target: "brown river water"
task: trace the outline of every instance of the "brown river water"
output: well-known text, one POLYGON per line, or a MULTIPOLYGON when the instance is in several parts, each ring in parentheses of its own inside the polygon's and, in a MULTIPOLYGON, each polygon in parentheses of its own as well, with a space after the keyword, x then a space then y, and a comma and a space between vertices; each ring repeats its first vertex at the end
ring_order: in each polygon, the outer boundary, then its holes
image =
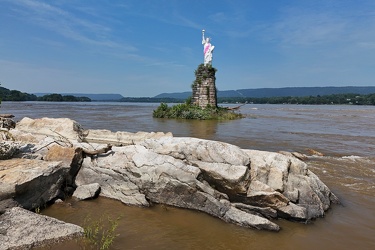
MULTIPOLYGON (((307 224, 292 222, 281 220, 276 221, 283 229, 277 233, 247 229, 227 223, 203 213, 176 208, 157 205, 150 208, 129 207, 117 201, 104 198, 88 201, 77 202, 72 199, 62 204, 56 204, 44 209, 41 213, 72 223, 83 225, 85 219, 109 216, 114 219, 120 216, 117 231, 118 235, 110 249, 358 249, 375 249, 375 106, 325 106, 285 105, 244 105, 240 110, 247 118, 233 121, 198 121, 153 119, 152 112, 159 104, 141 103, 52 103, 30 102, 2 102, 0 112, 15 114, 16 121, 26 117, 36 118, 45 117, 68 117, 80 123, 84 128, 134 132, 143 131, 149 132, 153 131, 171 132, 176 136, 187 136, 227 142, 245 148, 272 151, 286 151, 307 153, 310 148, 322 153, 324 157, 314 157, 308 161, 310 168, 341 200, 342 204, 333 206, 324 217, 307 224)), ((79 245, 72 241, 47 249, 80 249, 79 245)))

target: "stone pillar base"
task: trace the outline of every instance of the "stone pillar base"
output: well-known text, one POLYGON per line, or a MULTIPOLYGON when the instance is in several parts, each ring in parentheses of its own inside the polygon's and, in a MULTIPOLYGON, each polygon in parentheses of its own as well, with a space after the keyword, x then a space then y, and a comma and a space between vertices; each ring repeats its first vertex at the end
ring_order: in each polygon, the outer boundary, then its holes
POLYGON ((217 107, 217 92, 215 84, 216 76, 215 78, 216 69, 209 65, 204 66, 203 64, 200 64, 195 72, 196 79, 192 86, 192 103, 201 107, 201 108, 205 108, 208 106, 217 107))

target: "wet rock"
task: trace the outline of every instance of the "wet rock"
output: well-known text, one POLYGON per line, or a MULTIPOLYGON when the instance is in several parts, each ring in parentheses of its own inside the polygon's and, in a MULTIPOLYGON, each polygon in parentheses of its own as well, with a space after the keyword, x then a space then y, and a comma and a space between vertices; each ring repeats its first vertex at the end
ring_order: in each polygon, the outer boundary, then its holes
POLYGON ((277 213, 278 211, 278 214, 281 218, 297 220, 304 221, 309 217, 307 213, 307 212, 306 208, 302 207, 292 203, 289 203, 289 205, 283 207, 279 207, 277 213))
POLYGON ((83 236, 83 228, 78 226, 60 221, 56 219, 34 213, 21 208, 16 207, 8 210, 0 216, 0 250, 13 249, 29 249, 69 239, 83 236))
POLYGON ((293 156, 300 160, 305 161, 308 159, 308 158, 309 157, 304 154, 297 152, 292 152, 282 151, 277 152, 286 156, 293 157, 293 156))
POLYGON ((309 158, 304 154, 297 152, 292 152, 292 155, 300 160, 305 161, 309 158))
POLYGON ((311 155, 318 156, 324 156, 324 154, 316 150, 309 148, 308 150, 307 148, 307 152, 311 155))
POLYGON ((280 227, 276 224, 262 217, 247 213, 238 209, 234 207, 231 207, 226 213, 224 217, 225 220, 232 223, 237 224, 244 227, 260 229, 264 229, 272 231, 279 231, 280 227))
POLYGON ((260 207, 248 205, 241 203, 232 203, 232 204, 234 207, 243 211, 257 215, 261 215, 269 219, 273 219, 277 218, 277 211, 269 207, 260 207))

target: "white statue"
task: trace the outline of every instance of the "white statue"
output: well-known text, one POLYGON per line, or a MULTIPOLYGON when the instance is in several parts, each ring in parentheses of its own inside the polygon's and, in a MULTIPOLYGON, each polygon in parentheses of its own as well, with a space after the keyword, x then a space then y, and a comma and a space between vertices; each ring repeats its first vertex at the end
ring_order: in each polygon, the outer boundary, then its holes
POLYGON ((204 51, 203 49, 204 55, 204 65, 212 65, 212 53, 215 47, 216 46, 211 45, 209 37, 205 38, 204 35, 205 30, 202 30, 202 43, 204 46, 204 51))

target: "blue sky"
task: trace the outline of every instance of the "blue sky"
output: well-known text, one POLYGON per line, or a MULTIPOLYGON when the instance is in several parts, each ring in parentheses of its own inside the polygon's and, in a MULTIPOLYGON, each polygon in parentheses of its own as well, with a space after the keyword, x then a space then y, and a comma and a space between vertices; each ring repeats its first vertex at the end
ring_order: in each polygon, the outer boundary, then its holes
POLYGON ((375 0, 256 0, 125 0, 121 1, 81 0, 0 0, 0 83, 4 87, 30 93, 41 92, 66 93, 117 93, 131 97, 154 96, 161 93, 190 91, 195 69, 203 60, 203 47, 201 43, 201 30, 205 29, 215 48, 212 65, 218 69, 216 83, 218 90, 226 90, 250 88, 266 88, 314 86, 375 86, 375 0))

